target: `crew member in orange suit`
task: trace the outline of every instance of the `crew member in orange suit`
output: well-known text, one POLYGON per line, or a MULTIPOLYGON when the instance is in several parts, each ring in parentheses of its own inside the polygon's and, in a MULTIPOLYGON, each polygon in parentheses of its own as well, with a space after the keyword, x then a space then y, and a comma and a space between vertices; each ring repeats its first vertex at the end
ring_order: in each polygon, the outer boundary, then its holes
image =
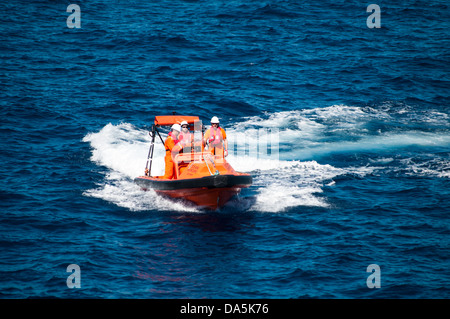
POLYGON ((164 179, 173 179, 175 175, 174 173, 175 167, 172 157, 172 153, 177 154, 182 148, 178 143, 179 142, 178 137, 181 131, 181 126, 178 124, 172 124, 171 131, 166 139, 164 144, 166 152, 165 159, 165 174, 161 177, 164 179))
POLYGON ((189 130, 189 125, 187 121, 182 121, 180 125, 181 127, 181 132, 178 137, 180 145, 184 148, 187 148, 183 151, 185 152, 190 152, 190 149, 194 140, 194 136, 193 135, 189 130))
POLYGON ((205 132, 203 141, 204 145, 209 144, 210 152, 215 155, 220 155, 225 158, 228 154, 228 143, 226 135, 225 130, 219 126, 219 120, 215 115, 211 120, 211 128, 205 132))

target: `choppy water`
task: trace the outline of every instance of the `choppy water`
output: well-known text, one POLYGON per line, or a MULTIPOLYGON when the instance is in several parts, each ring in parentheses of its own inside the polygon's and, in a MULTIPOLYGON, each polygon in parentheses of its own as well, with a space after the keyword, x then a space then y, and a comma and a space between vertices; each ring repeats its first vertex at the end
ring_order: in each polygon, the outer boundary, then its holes
MULTIPOLYGON (((366 24, 368 3, 357 1, 175 1, 120 1, 81 3, 81 29, 69 29, 66 24, 68 3, 49 1, 10 1, 1 5, 0 75, 1 90, 0 289, 0 298, 56 297, 75 298, 449 298, 449 218, 450 206, 449 7, 446 1, 381 1, 381 29, 369 29, 366 24), (154 116, 174 112, 197 115, 207 123, 212 115, 219 116, 228 136, 239 145, 228 159, 236 170, 252 173, 254 184, 219 212, 207 212, 163 199, 151 191, 143 192, 133 182, 133 178, 143 173, 150 141, 148 132, 154 116), (241 141, 252 144, 259 131, 277 131, 279 155, 259 160, 242 151, 241 141), (69 289, 66 284, 68 264, 81 266, 81 288, 69 289), (381 288, 368 289, 366 267, 377 263, 381 270, 381 288)), ((154 174, 164 169, 162 144, 156 144, 154 174)))

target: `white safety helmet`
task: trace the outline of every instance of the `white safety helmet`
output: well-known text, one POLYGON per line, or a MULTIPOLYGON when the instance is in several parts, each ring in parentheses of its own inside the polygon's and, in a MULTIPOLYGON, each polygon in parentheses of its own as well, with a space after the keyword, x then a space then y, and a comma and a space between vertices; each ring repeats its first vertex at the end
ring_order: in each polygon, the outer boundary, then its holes
POLYGON ((183 120, 180 124, 180 126, 187 125, 189 125, 187 121, 183 120))
POLYGON ((219 120, 217 116, 213 116, 211 119, 211 124, 219 124, 219 120))
POLYGON ((175 131, 181 132, 181 128, 180 124, 173 124, 171 128, 173 130, 177 130, 175 131))

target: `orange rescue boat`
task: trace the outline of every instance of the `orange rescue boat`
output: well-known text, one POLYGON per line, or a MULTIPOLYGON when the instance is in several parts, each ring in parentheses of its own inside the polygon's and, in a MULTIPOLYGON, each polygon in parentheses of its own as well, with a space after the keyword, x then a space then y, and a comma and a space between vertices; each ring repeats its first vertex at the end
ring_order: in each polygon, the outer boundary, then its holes
POLYGON ((208 151, 205 151, 203 144, 203 126, 197 116, 168 115, 164 116, 156 116, 154 124, 150 133, 152 139, 145 171, 145 175, 135 178, 134 182, 144 189, 153 189, 159 194, 174 199, 186 200, 200 206, 214 210, 223 206, 235 195, 239 194, 242 188, 249 187, 252 183, 252 177, 248 174, 236 172, 222 155, 215 155, 208 151), (155 137, 157 133, 161 140, 164 144, 157 128, 161 126, 169 126, 183 121, 187 121, 190 127, 194 127, 194 141, 188 147, 184 147, 182 152, 176 155, 173 159, 175 167, 175 177, 172 179, 165 179, 160 176, 151 176, 151 167, 153 156, 155 137))

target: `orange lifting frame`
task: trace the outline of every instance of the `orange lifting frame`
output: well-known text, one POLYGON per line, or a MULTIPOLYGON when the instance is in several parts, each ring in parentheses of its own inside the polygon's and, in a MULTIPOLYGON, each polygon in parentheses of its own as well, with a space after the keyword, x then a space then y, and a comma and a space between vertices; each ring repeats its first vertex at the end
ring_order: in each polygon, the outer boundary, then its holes
POLYGON ((183 121, 187 121, 189 125, 190 124, 194 124, 196 121, 200 121, 198 116, 193 116, 173 115, 166 115, 164 116, 155 116, 155 125, 162 126, 166 126, 175 124, 179 124, 183 121))

